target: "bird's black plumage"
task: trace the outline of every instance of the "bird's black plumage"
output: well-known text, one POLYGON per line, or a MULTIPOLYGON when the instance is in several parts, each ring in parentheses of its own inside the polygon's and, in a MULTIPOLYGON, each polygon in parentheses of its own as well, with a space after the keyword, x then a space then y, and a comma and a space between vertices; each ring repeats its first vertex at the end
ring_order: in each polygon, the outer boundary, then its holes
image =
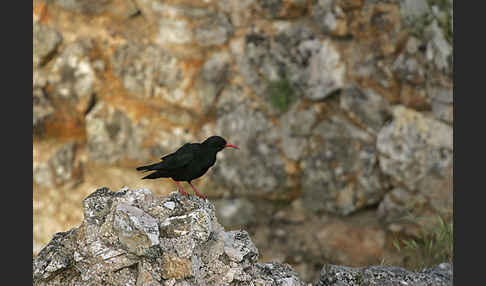
POLYGON ((226 147, 230 147, 238 149, 238 147, 227 143, 225 139, 219 136, 213 136, 200 143, 186 143, 175 152, 162 157, 160 162, 144 166, 137 167, 136 169, 140 171, 155 171, 141 179, 172 178, 176 183, 180 192, 187 195, 178 182, 181 181, 185 181, 189 183, 197 195, 203 197, 195 188, 192 184, 191 181, 204 175, 210 167, 214 165, 216 161, 216 154, 226 147))

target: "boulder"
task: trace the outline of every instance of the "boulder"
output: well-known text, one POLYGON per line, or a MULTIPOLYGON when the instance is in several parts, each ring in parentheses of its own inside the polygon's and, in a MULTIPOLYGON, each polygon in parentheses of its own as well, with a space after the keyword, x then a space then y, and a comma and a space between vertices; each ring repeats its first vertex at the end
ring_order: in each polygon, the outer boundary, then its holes
POLYGON ((79 169, 81 167, 75 162, 76 142, 73 141, 61 142, 46 141, 44 142, 35 144, 33 150, 33 182, 41 186, 48 187, 55 187, 71 181, 78 181, 82 179, 82 174, 79 169))
POLYGON ((277 263, 257 263, 258 251, 247 232, 243 230, 225 231, 216 219, 214 205, 208 201, 192 196, 187 198, 176 192, 172 193, 167 196, 156 196, 148 189, 129 190, 127 187, 115 193, 107 188, 100 188, 83 200, 84 220, 79 226, 65 232, 56 233, 50 241, 33 260, 33 285, 163 285, 277 285, 304 286, 298 275, 289 265, 277 263))
POLYGON ((66 104, 74 110, 81 114, 87 112, 90 106, 97 88, 98 79, 96 65, 92 62, 97 61, 103 63, 99 60, 92 60, 91 56, 96 48, 93 40, 86 38, 66 45, 59 55, 54 61, 47 78, 48 95, 62 105, 66 104))
POLYGON ((304 204, 314 211, 324 211, 342 215, 347 215, 364 207, 375 204, 380 201, 387 189, 388 182, 379 167, 378 160, 378 151, 374 145, 374 139, 371 135, 338 116, 334 116, 316 126, 313 132, 311 152, 300 164, 303 176, 302 185, 302 196, 304 204))
POLYGON ((265 98, 267 102, 271 102, 273 98, 269 97, 269 88, 272 84, 289 82, 287 89, 291 89, 296 93, 312 100, 322 100, 340 89, 344 87, 346 76, 346 66, 335 43, 328 39, 320 39, 308 26, 288 23, 278 23, 273 27, 276 31, 275 35, 269 35, 258 29, 249 30, 245 37, 243 53, 237 57, 238 68, 246 83, 254 90, 256 94, 265 98))
POLYGON ((453 285, 453 266, 449 263, 442 263, 419 272, 409 271, 400 267, 388 266, 374 266, 359 268, 353 268, 344 266, 330 265, 325 265, 321 271, 321 277, 315 286, 327 286, 378 285, 388 286, 397 285, 419 285, 444 286, 453 285))
POLYGON ((452 215, 453 189, 452 177, 453 157, 453 131, 451 126, 431 118, 426 117, 422 114, 402 106, 396 106, 393 110, 394 119, 379 132, 376 145, 379 152, 379 161, 381 170, 395 181, 396 188, 387 194, 378 209, 379 217, 383 219, 391 230, 404 232, 417 235, 417 227, 428 229, 437 223, 437 215, 452 215), (396 220, 405 215, 413 217, 407 221, 396 220), (410 220, 415 227, 410 228, 410 220))

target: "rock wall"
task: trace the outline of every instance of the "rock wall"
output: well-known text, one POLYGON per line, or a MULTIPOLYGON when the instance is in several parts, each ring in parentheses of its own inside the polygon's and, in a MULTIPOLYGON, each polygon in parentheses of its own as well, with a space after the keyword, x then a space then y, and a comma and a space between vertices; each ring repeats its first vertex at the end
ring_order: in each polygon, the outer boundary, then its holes
POLYGON ((453 91, 452 78, 452 0, 401 1, 349 0, 254 0, 234 1, 164 0, 52 1, 34 0, 33 22, 34 232, 34 253, 47 243, 50 235, 82 221, 81 212, 70 212, 93 187, 101 184, 113 187, 149 187, 159 193, 168 193, 163 182, 141 182, 134 169, 138 165, 154 161, 186 142, 203 140, 210 135, 219 134, 242 149, 237 152, 221 152, 216 165, 197 184, 217 206, 216 212, 220 221, 227 227, 237 228, 243 226, 252 234, 263 259, 292 263, 307 280, 316 278, 324 261, 353 266, 364 266, 379 261, 390 252, 390 239, 396 235, 414 235, 435 228, 437 215, 452 216, 453 91), (316 229, 317 240, 307 234, 316 229))
MULTIPOLYGON (((176 286, 199 285, 277 285, 300 286, 306 285, 290 265, 273 262, 265 263, 257 263, 259 252, 245 230, 227 231, 219 224, 215 214, 214 205, 208 201, 193 197, 188 199, 175 191, 167 196, 155 196, 149 189, 124 189, 114 192, 106 188, 100 188, 83 200, 84 219, 80 225, 68 231, 56 233, 51 240, 33 260, 33 285, 122 285, 131 286, 154 285, 176 286)), ((363 270, 333 265, 328 265, 322 269, 321 277, 315 285, 362 285, 358 281, 376 285, 394 285, 413 282, 431 285, 452 285, 452 269, 450 264, 444 263, 421 273, 413 273, 397 267, 372 267, 363 270)))

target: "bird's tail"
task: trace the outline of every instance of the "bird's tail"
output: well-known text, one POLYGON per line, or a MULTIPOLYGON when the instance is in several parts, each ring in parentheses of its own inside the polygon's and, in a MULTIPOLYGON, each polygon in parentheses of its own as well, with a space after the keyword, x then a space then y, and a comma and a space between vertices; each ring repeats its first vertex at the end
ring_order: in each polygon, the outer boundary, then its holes
POLYGON ((164 173, 160 171, 155 171, 157 172, 154 172, 142 178, 143 179, 154 179, 166 177, 164 173))
POLYGON ((152 170, 156 170, 158 166, 161 163, 154 163, 154 164, 143 166, 137 167, 136 170, 138 171, 142 171, 146 172, 152 170))

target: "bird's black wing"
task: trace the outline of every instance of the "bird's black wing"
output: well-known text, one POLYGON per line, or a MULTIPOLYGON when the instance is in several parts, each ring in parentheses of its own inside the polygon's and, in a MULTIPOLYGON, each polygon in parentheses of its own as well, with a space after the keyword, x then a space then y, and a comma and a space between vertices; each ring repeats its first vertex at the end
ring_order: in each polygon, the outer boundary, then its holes
POLYGON ((179 148, 176 152, 168 154, 169 155, 163 155, 165 156, 161 157, 161 160, 164 160, 172 156, 177 153, 182 153, 190 151, 189 149, 192 149, 190 145, 192 144, 190 143, 185 143, 184 145, 179 148))
POLYGON ((196 144, 186 143, 175 152, 164 156, 160 159, 164 160, 160 164, 163 169, 168 170, 180 168, 185 166, 189 164, 193 160, 195 156, 194 151, 198 147, 194 145, 196 144))

